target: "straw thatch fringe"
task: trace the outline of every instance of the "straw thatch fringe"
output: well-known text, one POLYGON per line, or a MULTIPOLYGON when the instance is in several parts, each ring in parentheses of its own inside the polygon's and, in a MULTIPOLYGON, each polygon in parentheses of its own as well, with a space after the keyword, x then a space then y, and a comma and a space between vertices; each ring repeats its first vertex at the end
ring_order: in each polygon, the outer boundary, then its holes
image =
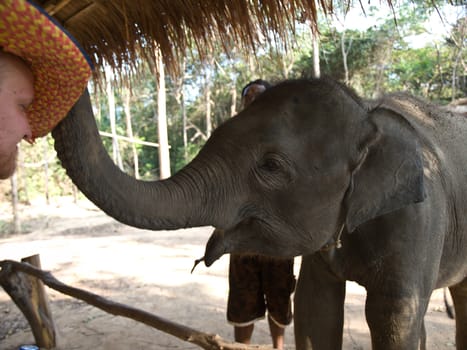
POLYGON ((332 12, 335 3, 349 3, 350 0, 173 0, 114 0, 110 1, 98 0, 38 0, 40 4, 72 33, 91 57, 96 66, 101 67, 105 61, 119 71, 128 70, 127 64, 136 68, 139 57, 154 64, 154 51, 160 49, 169 72, 176 74, 180 55, 184 55, 186 48, 195 48, 202 59, 206 57, 214 43, 221 43, 223 50, 228 53, 233 45, 239 46, 249 52, 253 52, 263 38, 273 37, 286 41, 285 33, 289 30, 293 30, 295 21, 310 21, 310 25, 316 30, 317 15, 320 10, 327 14, 332 12))

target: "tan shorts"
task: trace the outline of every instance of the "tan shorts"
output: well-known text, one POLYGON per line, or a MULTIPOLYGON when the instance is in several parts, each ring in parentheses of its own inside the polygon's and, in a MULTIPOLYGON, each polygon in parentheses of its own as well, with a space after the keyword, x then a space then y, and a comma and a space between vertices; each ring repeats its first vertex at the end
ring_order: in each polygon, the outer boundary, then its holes
POLYGON ((267 257, 255 255, 247 255, 231 254, 229 272, 229 292, 227 312, 227 320, 232 324, 238 326, 246 326, 254 322, 259 319, 264 318, 266 309, 268 310, 268 314, 277 325, 283 327, 291 323, 292 319, 291 302, 291 295, 295 288, 295 277, 293 273, 293 259, 283 259, 267 257))

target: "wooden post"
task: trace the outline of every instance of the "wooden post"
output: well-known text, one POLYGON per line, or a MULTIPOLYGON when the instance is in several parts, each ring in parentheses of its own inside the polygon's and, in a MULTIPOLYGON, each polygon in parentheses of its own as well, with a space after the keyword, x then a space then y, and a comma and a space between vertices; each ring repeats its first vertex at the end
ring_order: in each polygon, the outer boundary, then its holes
MULTIPOLYGON (((17 271, 4 271, 3 268, 0 272, 0 284, 22 312, 28 321, 31 328, 37 345, 42 348, 51 349, 56 346, 56 334, 47 296, 42 281, 30 275, 17 271)), ((39 255, 34 255, 22 259, 22 261, 40 269, 41 265, 39 255)))

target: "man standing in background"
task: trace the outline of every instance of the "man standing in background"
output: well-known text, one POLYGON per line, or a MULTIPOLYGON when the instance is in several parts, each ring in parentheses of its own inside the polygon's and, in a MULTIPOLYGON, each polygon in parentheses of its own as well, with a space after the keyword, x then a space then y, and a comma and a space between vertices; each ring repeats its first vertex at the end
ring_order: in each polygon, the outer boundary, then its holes
MULTIPOLYGON (((293 272, 294 258, 287 259, 247 254, 231 254, 229 270, 229 291, 227 313, 227 321, 234 326, 235 341, 246 344, 250 344, 255 322, 265 317, 266 309, 270 332, 274 348, 282 350, 284 346, 284 339, 285 327, 291 323, 292 319, 291 296, 295 288, 295 278, 293 272)), ((242 91, 242 108, 246 108, 251 103, 262 93, 272 86, 265 80, 255 80, 246 85, 242 91)))

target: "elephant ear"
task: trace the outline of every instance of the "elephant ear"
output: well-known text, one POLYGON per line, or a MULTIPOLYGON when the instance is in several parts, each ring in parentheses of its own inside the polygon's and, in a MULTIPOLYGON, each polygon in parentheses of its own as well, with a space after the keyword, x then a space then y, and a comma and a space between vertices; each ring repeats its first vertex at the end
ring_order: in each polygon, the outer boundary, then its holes
POLYGON ((351 183, 345 198, 345 203, 347 211, 346 222, 348 233, 352 231, 361 224, 372 219, 399 209, 411 204, 423 201, 425 197, 423 182, 423 168, 421 151, 415 136, 415 132, 405 118, 388 109, 380 108, 372 111, 365 121, 363 142, 360 146, 360 157, 352 173, 351 183))

